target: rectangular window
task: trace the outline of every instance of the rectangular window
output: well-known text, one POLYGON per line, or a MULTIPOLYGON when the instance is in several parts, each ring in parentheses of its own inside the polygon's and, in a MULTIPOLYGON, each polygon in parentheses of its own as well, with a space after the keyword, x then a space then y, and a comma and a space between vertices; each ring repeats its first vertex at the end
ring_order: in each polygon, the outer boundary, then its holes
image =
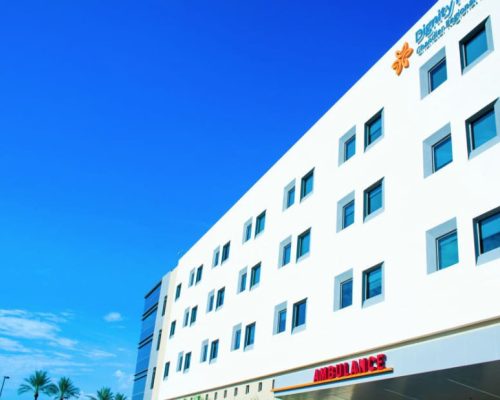
POLYGON ((212 267, 217 267, 215 266, 219 265, 220 252, 220 248, 218 247, 214 250, 213 257, 212 267))
POLYGON ((166 362, 164 366, 164 372, 163 379, 167 379, 169 374, 170 364, 170 362, 166 362))
POLYGON ((286 208, 288 208, 294 204, 295 200, 295 186, 294 186, 288 190, 286 197, 286 208))
POLYGON ((293 305, 292 328, 292 332, 293 332, 299 328, 304 327, 306 323, 306 313, 307 299, 303 299, 293 305))
POLYGON ((185 327, 187 326, 189 322, 189 318, 190 310, 188 307, 186 310, 185 308, 183 323, 183 327, 185 327))
POLYGON ((458 254, 457 235, 457 231, 455 230, 440 237, 436 240, 437 264, 438 269, 443 269, 455 264, 458 263, 458 254))
POLYGON ((184 364, 184 372, 186 372, 188 371, 190 367, 191 357, 191 352, 190 352, 185 355, 184 364))
POLYGON ((275 306, 274 310, 273 331, 274 334, 278 334, 283 332, 286 330, 287 310, 287 302, 283 302, 275 306))
POLYGON ((255 338, 255 333, 256 325, 257 324, 254 323, 247 325, 245 331, 245 339, 244 346, 246 350, 251 348, 254 344, 255 338))
POLYGON ((200 362, 202 363, 207 361, 208 357, 208 340, 204 340, 202 343, 201 347, 200 358, 200 362))
POLYGON ((190 325, 192 325, 196 322, 197 316, 197 306, 196 306, 192 308, 191 311, 190 325))
POLYGON ((217 293, 216 308, 217 309, 218 309, 223 306, 224 302, 225 291, 225 287, 220 289, 219 289, 217 293))
POLYGON ((172 338, 175 334, 176 325, 176 321, 175 320, 171 322, 170 328, 170 332, 169 337, 172 338))
POLYGON ((301 200, 308 196, 313 191, 314 177, 314 169, 307 173, 301 180, 301 200))
POLYGON ((352 305, 352 296, 353 282, 352 278, 340 283, 340 308, 344 308, 349 306, 352 305))
POLYGON ((179 299, 179 298, 181 294, 181 290, 182 286, 181 285, 183 284, 178 284, 176 288, 175 296, 175 300, 179 299))
POLYGON ((255 265, 251 270, 250 285, 250 289, 254 288, 255 287, 259 284, 260 280, 261 266, 260 262, 259 264, 255 265))
POLYGON ((352 305, 353 285, 353 270, 351 269, 335 277, 334 284, 334 311, 337 311, 352 305))
POLYGON ((383 137, 383 111, 380 111, 365 124, 365 151, 369 147, 374 143, 379 140, 383 137))
POLYGON ((150 388, 151 389, 153 389, 156 375, 156 367, 154 367, 152 373, 150 388))
POLYGON ((259 216, 258 215, 256 219, 255 236, 257 236, 264 231, 265 227, 266 213, 266 211, 263 211, 259 216))
POLYGON ((210 351, 210 362, 212 362, 216 360, 218 356, 218 354, 219 340, 215 340, 211 342, 210 351))
POLYGON ((304 232, 298 236, 297 241, 297 260, 298 260, 309 254, 310 250, 310 244, 311 230, 309 229, 304 232))
POLYGON ((291 243, 288 243, 284 245, 283 249, 281 262, 281 266, 284 266, 290 263, 291 257, 291 243))
POLYGON ((475 219, 474 221, 476 240, 476 252, 478 259, 478 263, 486 262, 496 258, 500 257, 500 209, 497 208, 475 219))
POLYGON ((250 390, 250 385, 246 385, 245 392, 245 394, 249 394, 250 390))
POLYGON ((446 58, 441 59, 434 67, 429 70, 429 85, 430 93, 436 89, 441 85, 447 80, 447 73, 446 58))
POLYGON ((195 271, 194 269, 190 271, 189 281, 188 286, 189 287, 193 286, 195 278, 195 271))
POLYGON ((355 206, 354 200, 346 204, 343 208, 343 215, 342 228, 344 229, 353 224, 354 222, 354 204, 355 206))
POLYGON ((494 103, 489 105, 469 119, 467 122, 468 146, 469 150, 469 158, 486 149, 499 141, 499 135, 498 131, 500 122, 500 115, 496 114, 500 111, 497 110, 499 102, 497 99, 494 103))
POLYGON ((231 350, 237 350, 240 348, 241 342, 241 324, 239 324, 233 327, 232 342, 231 350))
POLYGON ((157 347, 156 350, 159 351, 161 343, 162 331, 160 328, 158 335, 157 343, 157 347))
POLYGON ((222 252, 221 263, 225 262, 229 257, 230 251, 230 242, 227 242, 223 247, 222 252))
POLYGON ((423 141, 424 173, 424 177, 428 177, 452 162, 453 160, 451 125, 448 123, 423 141))
POLYGON ((209 292, 207 300, 207 313, 211 312, 213 310, 214 304, 214 290, 213 290, 209 292))
POLYGON ((280 333, 285 331, 286 329, 286 318, 287 310, 285 309, 281 310, 278 313, 277 333, 280 333))
POLYGON ((249 219, 249 220, 245 222, 243 232, 243 243, 244 243, 250 240, 252 236, 252 219, 249 219))
POLYGON ((196 275, 195 283, 197 284, 201 281, 203 272, 203 265, 202 265, 197 268, 196 275))
POLYGON ((162 311, 161 315, 164 316, 166 311, 167 301, 167 296, 164 296, 163 302, 162 311))
POLYGON ((247 268, 243 268, 239 273, 238 284, 238 289, 237 293, 240 293, 246 290, 247 278, 247 268))
POLYGON ((383 209, 383 200, 384 196, 383 191, 383 180, 382 179, 364 191, 364 209, 365 213, 364 214, 365 220, 371 215, 380 210, 381 212, 383 209))
POLYGON ((347 141, 346 142, 344 148, 344 158, 346 162, 348 160, 355 155, 356 138, 353 136, 347 141))
POLYGON ((178 354, 178 358, 176 371, 178 372, 182 370, 183 362, 183 352, 179 352, 178 354))
POLYGON ((356 149, 356 129, 357 128, 353 127, 339 139, 339 166, 346 162, 355 155, 356 149))
POLYGON ((491 24, 490 17, 478 26, 463 39, 460 42, 462 69, 465 72, 482 59, 493 50, 493 46, 491 28, 491 24))
POLYGON ((383 264, 380 264, 363 272, 363 305, 366 306, 370 305, 383 299, 383 264))
POLYGON ((432 146, 433 166, 433 172, 436 172, 453 161, 452 148, 452 144, 451 135, 448 135, 437 143, 432 146))

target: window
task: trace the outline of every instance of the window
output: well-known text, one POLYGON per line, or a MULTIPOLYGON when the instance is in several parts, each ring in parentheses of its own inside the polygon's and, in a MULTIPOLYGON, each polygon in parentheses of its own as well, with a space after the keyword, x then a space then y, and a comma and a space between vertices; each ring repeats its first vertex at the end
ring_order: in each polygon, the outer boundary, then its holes
POLYGON ((424 140, 423 145, 424 167, 424 178, 440 170, 453 161, 453 159, 451 129, 450 124, 446 124, 446 125, 424 140))
POLYGON ((476 248, 477 263, 480 264, 491 260, 500 257, 500 207, 479 217, 474 220, 476 248))
POLYGON ((340 307, 343 308, 347 307, 351 305, 352 305, 352 285, 353 283, 352 278, 341 283, 340 288, 341 286, 341 292, 340 307))
POLYGON ((345 134, 339 139, 339 165, 343 164, 355 155, 356 149, 356 130, 354 126, 345 134))
POLYGON ((228 389, 224 390, 223 395, 224 398, 227 398, 227 390, 228 389))
POLYGON ((215 266, 219 265, 220 252, 220 248, 218 247, 214 250, 213 257, 212 267, 217 267, 215 266))
POLYGON ((210 348, 210 362, 212 362, 216 360, 218 356, 219 339, 214 341, 212 341, 210 348))
POLYGON ((499 102, 497 99, 495 102, 489 105, 469 119, 467 123, 469 158, 470 158, 487 149, 499 141, 500 111, 498 110, 499 106, 499 102))
POLYGON ((286 330, 287 308, 287 301, 282 303, 275 306, 274 313, 273 332, 274 334, 278 334, 283 332, 286 330))
POLYGON ((181 294, 181 292, 182 284, 178 284, 176 288, 175 296, 175 300, 179 299, 179 298, 181 294))
POLYGON ((207 361, 208 357, 208 340, 204 340, 202 343, 201 347, 200 358, 200 362, 202 363, 207 361))
POLYGON ((188 286, 189 287, 193 286, 195 278, 195 269, 194 269, 190 271, 189 281, 188 286))
POLYGON ((175 320, 171 322, 170 328, 170 332, 169 337, 172 338, 175 334, 176 322, 175 320))
POLYGON ((383 264, 379 264, 363 272, 363 306, 368 306, 377 302, 383 300, 383 264))
POLYGON ((266 211, 263 211, 259 216, 258 215, 256 219, 255 236, 257 236, 264 231, 265 227, 266 213, 266 211))
POLYGON ((259 284, 260 280, 261 265, 260 263, 251 268, 250 286, 250 290, 257 286, 259 284))
POLYGON ((444 83, 447 79, 447 69, 445 48, 443 47, 430 58, 420 69, 420 78, 421 98, 423 98, 432 92, 444 83))
POLYGON ((246 385, 245 392, 245 394, 249 394, 250 390, 250 385, 246 385))
POLYGON ((251 239, 252 235, 252 218, 245 222, 243 232, 243 243, 244 243, 251 239))
POLYGON ((255 332, 256 326, 255 321, 254 323, 247 325, 245 329, 245 339, 244 346, 245 350, 249 350, 254 347, 253 346, 255 341, 255 332))
POLYGON ((218 309, 223 306, 224 303, 225 289, 226 288, 222 288, 218 290, 217 295, 216 305, 216 309, 218 309))
POLYGON ((295 179, 294 179, 284 188, 283 205, 283 210, 287 209, 293 205, 295 201, 295 179))
POLYGON ((297 261, 302 258, 309 254, 310 250, 310 242, 311 230, 309 229, 304 232, 298 236, 297 243, 297 261))
POLYGON ((214 304, 214 290, 213 290, 209 292, 207 300, 207 313, 211 312, 213 310, 214 304))
POLYGON ((178 372, 182 370, 183 362, 183 352, 179 352, 178 354, 178 358, 176 371, 178 372))
POLYGON ((156 350, 158 351, 160 347, 161 343, 162 331, 160 328, 158 335, 157 342, 157 346, 156 350))
POLYGON ((365 152, 372 145, 383 137, 383 111, 380 111, 365 124, 365 152))
POLYGON ((282 267, 290 263, 291 259, 291 236, 290 236, 284 240, 280 243, 279 258, 278 267, 282 267))
POLYGON ((384 200, 383 185, 383 180, 381 180, 376 183, 364 191, 364 215, 365 221, 370 217, 377 215, 379 212, 383 211, 384 205, 383 198, 384 200))
POLYGON ((313 169, 302 178, 301 183, 301 200, 308 196, 313 191, 314 175, 314 169, 313 169))
POLYGON ((353 191, 338 201, 337 206, 337 232, 338 232, 348 227, 354 223, 355 219, 355 192, 353 191))
POLYGON ((161 315, 164 316, 166 311, 167 301, 167 296, 164 296, 163 302, 162 311, 161 315))
POLYGON ((192 308, 191 311, 190 325, 192 325, 196 322, 197 314, 197 306, 196 306, 192 308))
POLYGON ((201 281, 203 272, 203 265, 202 265, 197 268, 196 275, 195 283, 197 284, 201 281))
POLYGON ((237 350, 240 348, 241 342, 241 324, 239 324, 233 327, 232 340, 231 350, 237 350))
POLYGON ((153 367, 152 375, 151 380, 150 389, 153 389, 154 385, 155 378, 156 374, 156 367, 153 367))
POLYGON ((292 333, 299 330, 299 328, 304 328, 306 323, 306 313, 307 299, 303 299, 293 305, 292 328, 292 333))
POLYGON ((427 267, 427 273, 432 273, 458 263, 457 228, 456 219, 453 218, 431 229, 426 232, 427 267))
POLYGON ((238 288, 237 293, 240 293, 246 290, 247 276, 247 268, 243 268, 239 273, 238 282, 238 288))
POLYGON ((353 270, 351 269, 335 277, 334 282, 334 311, 337 311, 352 305, 353 287, 353 270))
POLYGON ((186 308, 184 313, 183 326, 184 327, 186 327, 187 326, 189 322, 189 318, 190 310, 189 308, 186 308))
POLYGON ((190 367, 191 357, 191 352, 190 352, 185 355, 184 364, 184 372, 186 372, 188 371, 190 367))
POLYGON ((225 262, 229 257, 230 251, 230 242, 227 242, 223 247, 222 252, 221 263, 225 262))
POLYGON ((169 374, 170 364, 170 362, 166 362, 164 366, 164 372, 163 379, 167 379, 169 374))
POLYGON ((473 66, 479 62, 493 50, 491 23, 489 18, 478 26, 463 39, 460 42, 462 69, 463 73, 467 71, 473 66))
POLYGON ((234 389, 234 396, 235 398, 238 394, 238 389, 236 386, 234 389))
POLYGON ((262 390, 262 382, 259 382, 258 385, 258 391, 261 392, 262 390))

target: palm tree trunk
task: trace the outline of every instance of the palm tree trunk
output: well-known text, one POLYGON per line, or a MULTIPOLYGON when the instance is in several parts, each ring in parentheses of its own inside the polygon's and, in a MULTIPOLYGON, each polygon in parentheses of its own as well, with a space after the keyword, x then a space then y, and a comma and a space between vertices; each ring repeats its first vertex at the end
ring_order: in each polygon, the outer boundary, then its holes
POLYGON ((39 394, 40 393, 36 392, 34 394, 34 400, 37 400, 39 396, 39 394))

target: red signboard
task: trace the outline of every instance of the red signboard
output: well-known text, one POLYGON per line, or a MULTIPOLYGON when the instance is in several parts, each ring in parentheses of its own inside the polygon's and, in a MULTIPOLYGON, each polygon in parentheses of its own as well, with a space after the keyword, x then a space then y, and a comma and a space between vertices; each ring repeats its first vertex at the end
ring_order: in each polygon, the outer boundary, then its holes
POLYGON ((379 371, 383 371, 387 370, 386 363, 386 354, 379 354, 377 355, 359 359, 348 362, 338 363, 338 364, 316 369, 314 373, 314 382, 319 382, 331 380, 339 380, 339 378, 352 378, 359 376, 367 375, 379 371))

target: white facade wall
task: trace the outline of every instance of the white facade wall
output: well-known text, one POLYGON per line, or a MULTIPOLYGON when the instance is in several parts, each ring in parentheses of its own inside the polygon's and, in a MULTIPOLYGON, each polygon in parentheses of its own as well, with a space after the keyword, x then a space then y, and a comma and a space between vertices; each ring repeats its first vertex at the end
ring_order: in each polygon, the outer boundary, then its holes
POLYGON ((473 218, 500 206, 500 145, 495 145, 473 158, 468 158, 466 120, 500 96, 500 53, 496 49, 463 75, 458 42, 486 18, 490 16, 494 47, 500 47, 500 1, 483 0, 421 56, 415 53, 410 57, 410 66, 398 77, 391 68, 395 52, 406 42, 415 47, 415 31, 435 15, 449 0, 439 2, 242 197, 180 260, 170 279, 168 316, 164 318, 163 337, 155 383, 155 398, 168 399, 193 395, 332 359, 339 358, 500 316, 500 258, 477 266, 474 242, 473 218), (460 262, 456 265, 430 275, 427 271, 426 231, 456 217, 460 262), (449 123, 451 127, 453 146, 453 163, 424 179, 423 140, 449 123), (446 50, 448 80, 434 92, 422 99, 420 92, 420 67, 444 46, 446 50), (362 305, 362 272, 384 261, 384 300, 367 308, 362 305), (384 177, 384 212, 363 223, 363 190, 384 177), (353 306, 334 312, 334 277, 353 268, 353 306), (255 345, 251 351, 230 351, 233 326, 242 323, 242 346, 245 325, 256 321, 255 345), (355 224, 337 233, 337 201, 355 190, 355 224), (384 137, 364 152, 364 124, 382 108, 384 112, 384 137), (354 126, 356 130, 356 156, 339 166, 339 138, 354 126), (247 289, 251 267, 262 262, 260 285, 237 295, 239 270, 248 266, 247 289), (307 327, 300 332, 291 334, 292 304, 307 297, 307 327), (262 234, 242 244, 244 223, 260 214, 266 209, 266 227, 262 234), (311 251, 307 258, 295 263, 297 235, 311 227, 311 251), (287 331, 277 335, 273 334, 274 307, 286 301, 288 305, 287 331), (201 343, 219 339, 219 356, 215 363, 200 363, 201 343), (224 306, 216 311, 206 314, 208 292, 226 287, 224 306), (279 243, 292 235, 292 263, 278 269, 279 243), (314 167, 314 190, 305 200, 299 201, 300 179, 314 167), (213 250, 231 240, 230 258, 223 264, 212 269, 213 250), (294 178, 296 182, 296 203, 283 211, 284 189, 294 178), (193 352, 189 372, 175 372, 179 351, 193 352), (185 309, 198 305, 198 319, 193 326, 181 327, 185 309), (202 282, 188 288, 189 272, 204 264, 202 282), (175 288, 181 282, 183 287, 180 299, 174 302, 175 288), (177 320, 175 337, 169 338, 170 322, 177 320), (163 380, 163 367, 168 360, 171 364, 168 378, 163 380))

